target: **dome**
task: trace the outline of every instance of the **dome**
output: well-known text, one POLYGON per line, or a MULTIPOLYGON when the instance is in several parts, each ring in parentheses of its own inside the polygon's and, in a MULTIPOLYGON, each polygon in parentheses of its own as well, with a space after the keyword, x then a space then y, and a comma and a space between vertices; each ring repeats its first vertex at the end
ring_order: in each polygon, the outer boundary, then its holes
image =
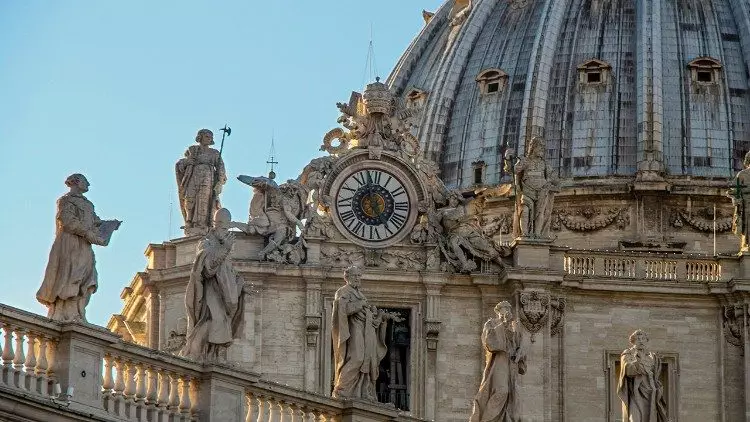
POLYGON ((448 0, 433 15, 425 14, 426 25, 404 53, 386 82, 406 102, 418 102, 422 109, 419 138, 424 154, 440 163, 443 179, 449 186, 460 187, 508 182, 502 159, 507 152, 523 155, 525 144, 533 135, 545 138, 547 159, 567 183, 594 178, 690 178, 726 179, 740 169, 743 155, 748 149, 750 113, 747 61, 750 56, 749 10, 736 0, 636 0, 580 0, 558 1, 526 0, 448 0))

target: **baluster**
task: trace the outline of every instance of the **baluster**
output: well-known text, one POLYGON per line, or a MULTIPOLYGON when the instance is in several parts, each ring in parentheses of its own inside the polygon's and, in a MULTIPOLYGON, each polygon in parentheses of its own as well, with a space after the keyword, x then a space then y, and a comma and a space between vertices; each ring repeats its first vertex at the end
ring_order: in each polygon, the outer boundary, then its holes
POLYGON ((47 336, 42 335, 38 338, 39 342, 39 348, 38 359, 35 371, 35 375, 37 379, 37 385, 36 389, 45 397, 49 395, 49 382, 47 374, 49 366, 47 358, 47 350, 49 339, 47 336))
POLYGON ((191 377, 189 386, 190 384, 189 394, 191 406, 190 407, 190 414, 192 420, 198 420, 199 416, 199 389, 200 387, 199 380, 191 377))
POLYGON ((179 405, 179 411, 183 416, 183 420, 189 420, 190 418, 191 401, 190 396, 190 378, 186 376, 183 376, 178 378, 179 383, 181 390, 179 405))
POLYGON ((0 380, 8 386, 12 386, 13 380, 12 362, 14 358, 14 354, 12 345, 13 331, 10 325, 6 324, 3 326, 4 336, 4 347, 2 356, 3 364, 2 373, 0 373, 0 380))
POLYGON ((303 406, 299 404, 292 404, 290 405, 291 411, 291 422, 306 422, 305 419, 305 413, 303 409, 303 406))
POLYGON ((269 397, 262 395, 257 395, 258 405, 258 415, 257 422, 266 422, 270 421, 271 403, 269 400, 269 397))
POLYGON ((37 334, 29 331, 27 335, 27 355, 24 362, 25 372, 25 388, 33 393, 37 393, 36 386, 36 381, 35 368, 37 364, 37 357, 36 344, 37 334))
POLYGON ((124 415, 128 418, 133 419, 136 413, 135 410, 135 391, 136 393, 135 377, 136 373, 135 362, 129 360, 125 361, 126 368, 124 374, 125 389, 123 393, 124 396, 123 405, 125 411, 124 415))
POLYGON ((150 408, 155 408, 157 403, 158 393, 158 369, 152 366, 146 367, 148 379, 148 383, 146 397, 146 401, 150 408))
POLYGON ((270 397, 268 398, 269 408, 269 415, 268 422, 281 422, 280 417, 281 419, 281 413, 280 402, 274 398, 270 397))
POLYGON ((279 408, 280 420, 282 422, 292 422, 293 412, 292 404, 281 400, 278 403, 279 408))
POLYGON ((114 358, 116 379, 115 379, 113 395, 114 413, 120 416, 124 416, 124 393, 126 386, 125 382, 126 372, 124 368, 125 364, 122 359, 118 357, 119 358, 114 358))
POLYGON ((165 420, 168 414, 169 396, 169 377, 167 373, 161 370, 158 370, 159 381, 159 389, 157 401, 157 410, 158 416, 157 420, 160 422, 165 420))
POLYGON ((246 397, 247 412, 246 413, 245 422, 257 422, 257 417, 258 411, 257 400, 252 392, 247 392, 246 397))
POLYGON ((48 338, 47 360, 48 362, 47 376, 50 387, 54 386, 57 380, 56 370, 58 362, 57 350, 58 340, 54 338, 48 338))
POLYGON ((179 403, 180 405, 178 390, 179 392, 179 384, 178 386, 179 379, 176 373, 169 372, 170 383, 169 404, 169 408, 170 414, 179 415, 179 403))
POLYGON ((20 329, 16 331, 15 346, 15 357, 13 361, 13 365, 15 374, 15 384, 20 390, 25 390, 25 374, 23 370, 23 366, 25 361, 25 356, 23 348, 23 339, 25 332, 20 329))
POLYGON ((147 382, 145 365, 139 362, 136 366, 136 377, 135 400, 136 405, 135 414, 138 421, 146 421, 146 409, 145 405, 147 382))
POLYGON ((102 385, 102 391, 105 398, 111 397, 114 384, 112 372, 113 362, 113 357, 109 354, 105 354, 104 359, 104 371, 102 385))

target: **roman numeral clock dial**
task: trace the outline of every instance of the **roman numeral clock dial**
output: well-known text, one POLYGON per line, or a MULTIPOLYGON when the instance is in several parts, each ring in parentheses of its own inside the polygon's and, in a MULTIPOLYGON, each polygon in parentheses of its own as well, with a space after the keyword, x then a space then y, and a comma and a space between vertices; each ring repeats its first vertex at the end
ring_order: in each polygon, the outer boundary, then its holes
POLYGON ((364 242, 367 246, 382 247, 393 242, 396 237, 401 238, 411 211, 411 201, 407 190, 402 182, 395 176, 388 171, 377 169, 366 169, 357 171, 344 178, 338 189, 335 199, 335 213, 341 226, 346 231, 347 237, 364 242))

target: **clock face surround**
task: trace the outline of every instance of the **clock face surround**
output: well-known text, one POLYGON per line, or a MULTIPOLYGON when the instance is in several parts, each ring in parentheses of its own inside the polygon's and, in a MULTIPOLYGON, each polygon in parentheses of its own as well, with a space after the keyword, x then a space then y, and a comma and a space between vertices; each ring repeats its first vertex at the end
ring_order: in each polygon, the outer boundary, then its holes
POLYGON ((368 167, 356 170, 344 176, 335 195, 335 218, 339 227, 346 236, 358 243, 362 243, 372 247, 384 247, 401 239, 404 235, 405 229, 412 213, 410 192, 395 172, 380 168, 368 167))

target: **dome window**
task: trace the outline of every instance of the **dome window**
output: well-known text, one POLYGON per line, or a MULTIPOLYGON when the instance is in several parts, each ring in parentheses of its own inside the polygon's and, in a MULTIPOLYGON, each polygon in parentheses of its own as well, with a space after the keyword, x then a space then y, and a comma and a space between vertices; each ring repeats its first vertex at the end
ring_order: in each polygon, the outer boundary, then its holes
POLYGON ((482 160, 480 160, 472 163, 473 175, 473 181, 475 185, 481 185, 485 183, 484 179, 485 173, 486 163, 482 160))
POLYGON ((507 77, 507 73, 506 73, 500 69, 492 68, 494 69, 487 69, 483 71, 477 76, 476 81, 478 82, 480 91, 483 94, 493 94, 502 91, 506 85, 507 77))
POLYGON ((406 102, 408 107, 415 108, 421 108, 424 104, 426 100, 427 96, 427 92, 417 88, 411 88, 406 96, 406 102))
POLYGON ((700 57, 690 62, 688 65, 691 71, 691 78, 693 82, 702 85, 712 85, 718 83, 719 77, 719 73, 722 67, 718 61, 709 57, 700 57))
POLYGON ((577 67, 579 75, 579 82, 583 84, 593 85, 606 83, 609 77, 609 73, 612 67, 607 63, 597 59, 590 59, 577 67))

